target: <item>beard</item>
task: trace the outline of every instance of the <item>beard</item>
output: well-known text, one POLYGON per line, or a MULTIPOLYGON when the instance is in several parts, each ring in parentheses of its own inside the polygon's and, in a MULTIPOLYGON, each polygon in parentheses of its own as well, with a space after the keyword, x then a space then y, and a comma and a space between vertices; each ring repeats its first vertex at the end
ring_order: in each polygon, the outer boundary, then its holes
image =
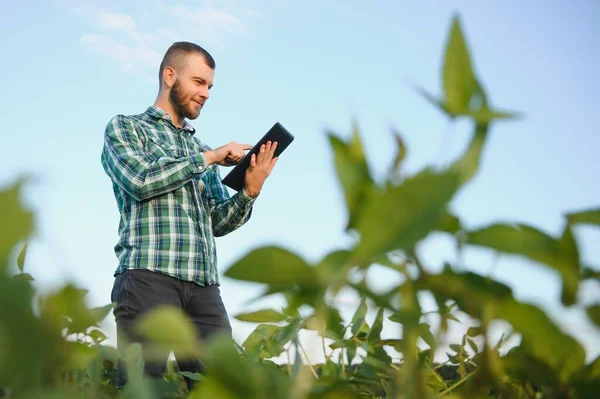
POLYGON ((190 102, 186 101, 184 93, 182 93, 181 86, 179 80, 176 80, 170 91, 169 96, 169 101, 173 107, 175 112, 182 120, 185 118, 193 120, 197 118, 200 111, 196 111, 189 106, 190 102))

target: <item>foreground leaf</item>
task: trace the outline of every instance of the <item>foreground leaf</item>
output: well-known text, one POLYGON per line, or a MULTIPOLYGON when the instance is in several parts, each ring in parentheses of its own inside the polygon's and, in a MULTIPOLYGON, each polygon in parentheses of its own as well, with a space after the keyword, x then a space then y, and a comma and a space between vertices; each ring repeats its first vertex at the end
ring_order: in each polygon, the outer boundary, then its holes
POLYGON ((14 247, 19 241, 27 239, 33 231, 34 223, 32 212, 24 208, 21 203, 21 192, 25 181, 21 179, 11 186, 0 192, 0 274, 7 265, 9 255, 14 247))
POLYGON ((177 354, 188 356, 199 355, 199 343, 196 337, 196 332, 189 318, 181 311, 176 307, 165 305, 161 305, 146 313, 139 318, 135 328, 137 333, 152 342, 156 356, 161 356, 163 352, 172 350, 177 354))
POLYGON ((475 78, 468 49, 461 28, 460 20, 458 16, 454 16, 452 20, 451 32, 445 50, 445 57, 443 66, 442 77, 444 92, 445 104, 452 112, 459 112, 467 109, 475 86, 475 78))
POLYGON ((285 320, 286 316, 281 313, 274 310, 268 309, 258 311, 240 314, 234 317, 240 321, 255 322, 259 323, 266 322, 280 322, 285 320))
POLYGON ((374 184, 366 161, 358 127, 355 122, 353 125, 353 132, 351 140, 347 143, 330 133, 329 138, 334 154, 334 160, 338 178, 342 186, 348 210, 348 223, 346 229, 354 228, 360 212, 360 208, 361 204, 369 194, 374 184))
POLYGON ((410 247, 433 231, 439 228, 447 205, 459 188, 459 178, 455 172, 446 172, 438 174, 427 169, 417 175, 406 180, 401 185, 388 187, 385 192, 373 196, 366 206, 365 212, 369 217, 360 220, 358 228, 360 232, 361 240, 352 256, 359 264, 378 255, 396 249, 405 249, 410 247))
POLYGON ((557 240, 535 228, 524 224, 518 224, 514 226, 505 224, 497 224, 474 231, 468 232, 465 240, 467 244, 482 246, 509 253, 523 256, 551 267, 561 274, 563 281, 562 301, 569 306, 574 303, 578 289, 580 276, 579 264, 576 255, 572 250, 568 249, 557 240))
POLYGON ((285 249, 272 246, 266 246, 252 251, 241 259, 234 263, 224 274, 225 276, 233 279, 275 285, 280 289, 284 286, 302 285, 309 286, 316 284, 316 280, 314 270, 301 258, 297 255, 285 249))
POLYGON ((590 319, 599 327, 600 327, 600 304, 595 304, 586 308, 586 312, 590 319))

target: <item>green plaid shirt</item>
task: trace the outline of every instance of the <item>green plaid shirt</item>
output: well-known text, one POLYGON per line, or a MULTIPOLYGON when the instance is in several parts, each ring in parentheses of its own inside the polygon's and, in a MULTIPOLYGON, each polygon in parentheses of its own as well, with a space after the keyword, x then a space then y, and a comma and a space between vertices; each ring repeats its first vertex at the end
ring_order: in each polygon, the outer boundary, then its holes
POLYGON ((121 115, 114 116, 106 126, 101 162, 104 170, 111 179, 114 193, 120 214, 119 239, 114 249, 118 260, 118 265, 115 275, 125 270, 144 268, 202 285, 219 284, 215 236, 223 236, 242 226, 251 216, 254 200, 242 190, 230 197, 220 178, 218 165, 214 164, 207 167, 203 152, 211 149, 194 136, 195 129, 186 122, 182 128, 177 128, 173 123, 170 115, 157 107, 151 106, 142 114, 125 116, 121 115))

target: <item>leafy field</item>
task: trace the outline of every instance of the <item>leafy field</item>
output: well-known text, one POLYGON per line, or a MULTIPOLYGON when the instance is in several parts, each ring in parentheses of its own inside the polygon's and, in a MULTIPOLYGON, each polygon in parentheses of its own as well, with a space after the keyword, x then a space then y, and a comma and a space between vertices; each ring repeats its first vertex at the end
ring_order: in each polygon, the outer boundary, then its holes
MULTIPOLYGON (((600 207, 564 214, 564 230, 557 237, 528 224, 496 223, 473 230, 463 227, 460 216, 452 213, 448 204, 475 177, 493 124, 520 117, 517 113, 492 107, 482 81, 475 73, 458 17, 453 18, 441 66, 443 97, 438 99, 420 88, 416 90, 451 120, 468 118, 474 129, 466 152, 445 168, 426 167, 413 175, 405 175, 402 166, 407 154, 401 135, 393 131, 398 143, 397 155, 390 163, 389 174, 381 181, 374 180, 365 157, 357 124, 348 139, 331 132, 328 136, 348 214, 347 232, 358 237, 351 248, 335 249, 315 265, 283 247, 261 247, 246 254, 224 271, 227 277, 264 286, 264 296, 283 295, 287 304, 283 310, 269 309, 234 316, 258 325, 240 346, 220 338, 207 342, 198 342, 187 319, 174 309, 159 308, 139 322, 139 331, 157 347, 168 347, 177 354, 202 356, 210 373, 186 376, 201 381, 192 392, 187 392, 182 375, 171 362, 163 382, 153 382, 142 375, 141 347, 134 343, 122 354, 103 343, 107 338, 97 324, 111 314, 112 305, 90 309, 86 304, 86 289, 69 285, 43 298, 36 294, 25 266, 27 238, 32 234, 35 215, 23 207, 20 196, 25 179, 0 192, 0 387, 0 397, 73 398, 163 398, 345 398, 364 397, 403 398, 596 398, 600 391, 600 357, 588 364, 582 345, 559 328, 539 307, 515 299, 510 288, 488 276, 465 271, 457 264, 446 263, 441 273, 432 273, 415 252, 418 244, 433 232, 451 237, 459 251, 475 246, 525 258, 558 272, 562 280, 561 302, 568 307, 576 305, 579 286, 585 279, 599 280, 599 272, 581 264, 575 229, 582 224, 600 226, 600 207), (326 361, 322 364, 305 364, 298 334, 302 329, 318 332, 326 361), (386 293, 375 292, 362 276, 372 266, 387 267, 402 282, 386 293), (343 289, 353 290, 362 298, 352 318, 344 321, 332 300, 343 289), (505 351, 506 337, 492 342, 488 329, 495 320, 507 321, 521 342, 505 351), (446 332, 460 310, 477 322, 459 341, 447 342, 446 332), (427 292, 436 300, 440 329, 431 329, 418 296, 427 292), (115 388, 115 367, 118 356, 126 360, 131 381, 122 392, 115 388), (433 356, 439 347, 450 343, 447 363, 437 363, 433 356), (395 338, 381 338, 383 324, 395 326, 395 338), (278 365, 272 360, 287 352, 290 362, 278 365), (367 323, 367 308, 377 312, 373 323, 367 323), (9 273, 17 263, 19 274, 9 273)), ((600 328, 600 303, 587 308, 588 317, 600 328)))

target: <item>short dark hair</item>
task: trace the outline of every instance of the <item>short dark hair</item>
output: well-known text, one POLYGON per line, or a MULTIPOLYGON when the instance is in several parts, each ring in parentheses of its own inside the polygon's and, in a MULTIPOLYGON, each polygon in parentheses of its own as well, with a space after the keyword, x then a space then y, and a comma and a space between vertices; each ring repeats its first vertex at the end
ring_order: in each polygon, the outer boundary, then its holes
POLYGON ((162 86, 162 75, 163 71, 166 67, 171 66, 177 69, 180 67, 181 59, 185 56, 191 54, 201 54, 209 67, 214 70, 215 68, 215 61, 208 51, 197 44, 185 41, 180 41, 172 44, 167 50, 160 65, 159 74, 159 86, 162 86))

